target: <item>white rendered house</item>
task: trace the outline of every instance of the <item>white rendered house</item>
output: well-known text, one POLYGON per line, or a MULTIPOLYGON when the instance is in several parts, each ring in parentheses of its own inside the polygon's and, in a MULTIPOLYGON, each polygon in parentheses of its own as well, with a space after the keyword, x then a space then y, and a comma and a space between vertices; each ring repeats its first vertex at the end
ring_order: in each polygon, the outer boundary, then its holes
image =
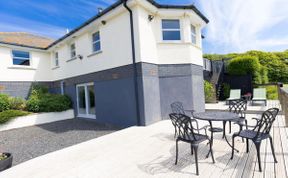
POLYGON ((209 22, 193 5, 185 6, 161 5, 149 0, 123 0, 117 2, 63 37, 51 43, 46 39, 23 33, 0 33, 0 92, 16 96, 27 97, 32 83, 42 83, 49 86, 51 92, 66 94, 72 98, 76 116, 82 118, 88 118, 95 119, 100 122, 115 124, 122 126, 141 125, 147 125, 168 117, 171 102, 180 101, 187 107, 199 111, 204 110, 203 70, 201 29, 209 22), (14 36, 14 41, 5 39, 5 35, 14 36), (26 41, 17 40, 17 35, 24 36, 26 41))

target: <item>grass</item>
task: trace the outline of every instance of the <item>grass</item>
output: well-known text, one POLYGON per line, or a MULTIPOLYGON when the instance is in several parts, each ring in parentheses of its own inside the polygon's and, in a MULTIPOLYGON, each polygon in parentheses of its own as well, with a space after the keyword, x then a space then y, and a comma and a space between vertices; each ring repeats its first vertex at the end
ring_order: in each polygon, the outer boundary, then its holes
POLYGON ((18 110, 5 110, 7 111, 0 112, 0 124, 3 124, 14 118, 22 116, 25 116, 30 114, 32 113, 24 111, 18 110))

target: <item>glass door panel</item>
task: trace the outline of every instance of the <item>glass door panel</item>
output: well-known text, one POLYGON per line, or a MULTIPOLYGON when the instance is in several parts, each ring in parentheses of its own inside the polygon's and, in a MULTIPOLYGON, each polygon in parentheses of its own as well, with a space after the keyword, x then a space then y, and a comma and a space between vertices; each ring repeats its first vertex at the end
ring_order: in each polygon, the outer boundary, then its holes
POLYGON ((85 90, 85 86, 78 86, 78 113, 81 114, 86 114, 86 101, 85 90))
POLYGON ((94 86, 92 85, 91 85, 87 86, 88 93, 87 91, 88 97, 88 114, 95 115, 95 101, 94 86))

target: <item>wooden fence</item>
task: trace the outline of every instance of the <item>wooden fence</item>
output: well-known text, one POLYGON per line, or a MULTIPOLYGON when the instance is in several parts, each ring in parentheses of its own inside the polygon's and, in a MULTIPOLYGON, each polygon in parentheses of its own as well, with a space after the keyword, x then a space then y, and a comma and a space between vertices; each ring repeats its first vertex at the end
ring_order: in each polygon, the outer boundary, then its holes
POLYGON ((285 124, 287 128, 288 125, 288 88, 285 89, 284 87, 283 89, 281 84, 279 85, 278 86, 278 95, 279 99, 282 109, 282 111, 285 116, 285 124))

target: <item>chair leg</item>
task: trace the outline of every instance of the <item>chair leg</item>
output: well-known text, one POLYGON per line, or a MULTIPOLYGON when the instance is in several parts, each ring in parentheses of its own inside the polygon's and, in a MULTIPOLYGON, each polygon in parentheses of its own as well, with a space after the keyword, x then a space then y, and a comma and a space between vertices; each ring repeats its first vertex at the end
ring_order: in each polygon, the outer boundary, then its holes
POLYGON ((259 167, 259 171, 262 172, 261 163, 261 158, 260 155, 261 157, 260 152, 260 148, 261 142, 256 142, 258 143, 254 142, 255 146, 256 146, 257 154, 258 163, 259 167))
MULTIPOLYGON (((243 126, 241 125, 239 125, 239 131, 240 133, 243 129, 243 126)), ((244 138, 242 138, 242 142, 244 143, 244 138)))
POLYGON ((194 146, 195 157, 196 169, 196 175, 199 175, 198 160, 198 146, 194 146))
POLYGON ((178 159, 178 138, 176 141, 176 156, 175 165, 177 165, 178 159))
POLYGON ((230 160, 231 159, 232 161, 234 154, 234 147, 235 137, 237 136, 233 135, 232 138, 232 152, 230 160))
POLYGON ((226 121, 223 121, 223 134, 222 138, 225 138, 226 130, 226 121))
POLYGON ((210 149, 211 157, 214 164, 215 162, 215 161, 212 147, 211 140, 209 146, 210 144, 210 149))
POLYGON ((246 119, 245 120, 246 129, 248 129, 248 123, 246 119))
POLYGON ((250 139, 246 138, 246 153, 250 152, 249 151, 249 140, 250 139))
POLYGON ((231 135, 231 121, 229 121, 229 132, 231 135))
POLYGON ((274 158, 274 162, 277 163, 277 158, 276 160, 275 152, 273 144, 272 137, 270 136, 269 138, 272 152, 274 158))
POLYGON ((193 148, 192 144, 190 144, 191 150, 191 155, 193 155, 193 148))

